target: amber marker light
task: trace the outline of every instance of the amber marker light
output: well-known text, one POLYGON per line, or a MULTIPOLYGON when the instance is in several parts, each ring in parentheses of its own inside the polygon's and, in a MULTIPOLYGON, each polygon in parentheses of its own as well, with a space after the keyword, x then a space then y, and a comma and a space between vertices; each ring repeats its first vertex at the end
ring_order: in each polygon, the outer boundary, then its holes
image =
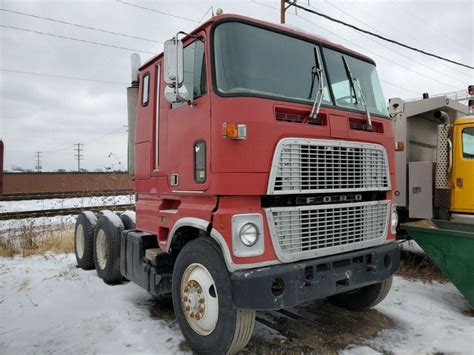
POLYGON ((243 124, 231 123, 225 123, 224 122, 222 132, 223 130, 223 137, 226 138, 237 140, 245 140, 247 137, 247 126, 243 124))

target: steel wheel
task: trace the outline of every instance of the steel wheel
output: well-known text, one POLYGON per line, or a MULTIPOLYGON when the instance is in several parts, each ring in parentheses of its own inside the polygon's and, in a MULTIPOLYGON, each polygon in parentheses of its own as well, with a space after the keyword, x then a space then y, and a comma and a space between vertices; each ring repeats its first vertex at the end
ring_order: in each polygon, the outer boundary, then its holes
POLYGON ((215 282, 208 270, 202 264, 194 263, 187 267, 183 274, 181 281, 181 303, 184 314, 189 325, 195 332, 202 336, 206 336, 213 332, 217 325, 219 313, 219 308, 218 297, 215 282))
POLYGON ((76 244, 76 250, 77 256, 81 259, 83 258, 85 249, 85 240, 84 229, 82 225, 78 223, 76 230, 75 240, 76 244))
POLYGON ((108 245, 107 238, 103 229, 99 229, 97 233, 96 242, 96 257, 98 264, 98 265, 102 270, 106 268, 107 263, 108 249, 108 245))

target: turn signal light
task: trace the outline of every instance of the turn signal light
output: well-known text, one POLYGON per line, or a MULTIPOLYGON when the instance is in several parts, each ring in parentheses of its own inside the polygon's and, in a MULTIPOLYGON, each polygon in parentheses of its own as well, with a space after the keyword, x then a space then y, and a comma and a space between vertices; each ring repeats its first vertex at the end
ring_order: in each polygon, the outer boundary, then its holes
POLYGON ((404 151, 405 149, 405 145, 403 141, 396 141, 395 144, 395 151, 404 151))
POLYGON ((238 140, 243 140, 247 138, 247 126, 243 124, 231 123, 224 123, 223 126, 223 137, 226 138, 238 140))

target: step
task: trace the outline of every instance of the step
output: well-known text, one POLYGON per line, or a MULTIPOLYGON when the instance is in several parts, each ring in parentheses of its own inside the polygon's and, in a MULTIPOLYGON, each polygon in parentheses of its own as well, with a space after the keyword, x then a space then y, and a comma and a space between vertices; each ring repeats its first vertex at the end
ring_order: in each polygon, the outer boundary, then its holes
POLYGON ((152 248, 150 249, 146 249, 145 252, 145 258, 154 264, 156 262, 156 258, 162 254, 166 253, 160 248, 152 248))

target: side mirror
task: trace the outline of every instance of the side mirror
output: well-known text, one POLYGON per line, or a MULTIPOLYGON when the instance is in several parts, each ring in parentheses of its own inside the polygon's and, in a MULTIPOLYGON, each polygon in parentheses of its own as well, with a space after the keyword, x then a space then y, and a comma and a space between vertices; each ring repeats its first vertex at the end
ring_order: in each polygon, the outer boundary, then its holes
POLYGON ((172 86, 179 87, 182 85, 184 77, 183 54, 183 43, 175 37, 175 38, 166 41, 164 45, 164 80, 168 86, 172 86))
POLYGON ((164 93, 166 100, 171 103, 177 103, 184 102, 189 100, 188 93, 186 86, 182 86, 178 88, 177 92, 174 87, 168 86, 167 86, 164 93))

